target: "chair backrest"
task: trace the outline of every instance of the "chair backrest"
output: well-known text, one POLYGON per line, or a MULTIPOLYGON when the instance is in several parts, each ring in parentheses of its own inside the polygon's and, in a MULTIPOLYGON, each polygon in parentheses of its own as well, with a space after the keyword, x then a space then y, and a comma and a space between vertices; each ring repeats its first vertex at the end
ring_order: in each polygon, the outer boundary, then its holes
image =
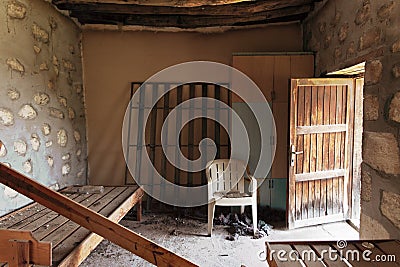
POLYGON ((206 169, 206 175, 208 179, 209 190, 209 194, 213 194, 219 192, 226 193, 232 191, 239 191, 240 193, 244 193, 244 179, 242 179, 245 174, 246 170, 246 166, 243 161, 238 160, 234 159, 217 159, 219 160, 214 160, 208 163, 206 169))

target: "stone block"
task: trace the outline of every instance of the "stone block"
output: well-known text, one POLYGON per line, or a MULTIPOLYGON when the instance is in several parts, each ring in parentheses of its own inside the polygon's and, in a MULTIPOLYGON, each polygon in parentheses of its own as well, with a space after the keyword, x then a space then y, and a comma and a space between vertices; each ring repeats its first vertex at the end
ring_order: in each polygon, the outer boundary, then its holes
POLYGON ((20 92, 15 89, 9 89, 7 93, 7 96, 12 100, 18 100, 20 97, 20 92))
POLYGON ((34 44, 33 49, 36 54, 39 54, 41 52, 41 48, 39 46, 35 45, 34 44))
POLYGON ((7 14, 10 18, 17 19, 24 19, 26 16, 26 6, 23 4, 17 1, 11 1, 11 2, 7 4, 7 14))
POLYGON ((10 126, 14 124, 14 116, 11 110, 4 108, 0 108, 0 124, 4 126, 10 126))
POLYGON ((14 190, 9 187, 5 186, 4 191, 4 195, 9 198, 12 199, 16 198, 19 194, 18 192, 14 190))
POLYGON ((67 107, 67 99, 64 97, 58 97, 58 100, 60 104, 64 107, 67 107))
POLYGON ((395 63, 397 64, 393 65, 392 70, 392 74, 394 78, 399 78, 400 76, 400 63, 395 63))
POLYGON ((35 119, 37 117, 37 113, 35 109, 29 104, 24 104, 21 108, 18 113, 18 116, 22 118, 22 119, 31 120, 35 119))
POLYGON ((71 107, 69 107, 68 110, 68 115, 69 119, 73 120, 74 118, 75 120, 75 112, 73 108, 71 107))
POLYGON ((39 65, 39 70, 44 71, 48 71, 49 69, 49 68, 46 62, 44 62, 39 65))
POLYGON ((48 94, 41 92, 34 95, 34 102, 38 105, 46 105, 48 104, 50 100, 50 96, 48 94))
POLYGON ((70 173, 71 169, 71 165, 68 163, 66 163, 66 164, 62 166, 62 175, 68 175, 70 173))
POLYGON ((384 191, 382 193, 382 197, 380 207, 382 214, 389 220, 399 229, 400 229, 400 195, 392 192, 384 191))
POLYGON ((19 72, 21 74, 23 74, 25 72, 25 68, 23 64, 16 58, 8 58, 6 61, 6 63, 10 69, 19 72))
POLYGON ((372 190, 372 178, 369 172, 363 170, 362 172, 361 183, 361 200, 367 202, 368 202, 371 200, 372 190))
POLYGON ((7 155, 7 150, 5 145, 1 143, 0 148, 0 157, 3 157, 7 155))
POLYGON ((390 235, 383 225, 376 220, 367 215, 363 213, 361 213, 360 228, 360 239, 389 239, 390 235))
POLYGON ((348 35, 349 28, 349 24, 347 23, 345 23, 340 27, 338 35, 339 41, 341 43, 343 43, 346 39, 348 35))
POLYGON ((357 10, 356 16, 354 21, 356 25, 361 25, 365 23, 370 18, 371 8, 370 1, 368 0, 363 2, 363 6, 357 10))
POLYGON ((388 174, 396 175, 400 174, 400 153, 398 145, 397 138, 391 133, 369 132, 364 132, 363 149, 363 156, 364 162, 368 164, 373 168, 377 170, 382 171, 388 174))
POLYGON ((67 133, 65 129, 60 129, 57 133, 57 143, 62 147, 66 147, 68 141, 68 137, 67 133))
POLYGON ((382 21, 383 20, 385 20, 389 18, 395 5, 394 1, 389 1, 389 2, 380 7, 377 13, 378 18, 382 21))
POLYGON ((63 161, 68 160, 70 159, 70 153, 65 153, 67 154, 62 155, 62 160, 65 160, 63 161))
POLYGON ((24 156, 26 154, 27 150, 27 143, 26 145, 25 141, 21 140, 18 140, 14 142, 14 151, 20 156, 24 156))
POLYGON ((40 139, 38 135, 36 134, 32 134, 31 137, 30 141, 32 148, 34 151, 38 151, 40 147, 40 139))
POLYGON ((79 143, 81 140, 81 136, 79 131, 75 130, 74 133, 74 138, 77 143, 79 143))
POLYGON ((42 125, 42 131, 43 135, 47 136, 48 135, 51 133, 51 126, 49 124, 45 123, 42 125))
POLYGON ((383 66, 380 60, 372 60, 374 61, 369 61, 366 63, 365 70, 365 84, 368 85, 378 84, 382 77, 383 66))
POLYGON ((49 108, 49 115, 52 117, 60 119, 64 119, 64 115, 63 111, 60 110, 55 108, 49 108))
POLYGON ((23 168, 25 173, 32 173, 32 170, 33 168, 31 160, 30 159, 26 161, 23 164, 23 168))
POLYGON ((391 48, 391 52, 394 53, 400 52, 400 39, 396 40, 392 45, 391 48))
POLYGON ((34 37, 35 40, 40 42, 47 43, 49 42, 49 35, 47 31, 35 23, 32 26, 32 33, 34 37))
POLYGON ((379 44, 381 40, 381 35, 382 33, 380 29, 379 28, 375 28, 364 32, 360 38, 359 41, 359 50, 361 51, 375 46, 379 44))
POLYGON ((400 123, 400 91, 398 91, 394 96, 391 101, 389 106, 389 110, 388 114, 389 120, 399 123, 400 123))
POLYGON ((54 165, 54 160, 52 156, 47 156, 47 162, 49 166, 49 167, 53 167, 54 165))
POLYGON ((373 121, 378 119, 379 117, 379 100, 378 96, 370 95, 365 95, 364 98, 364 119, 368 121, 373 121))
POLYGON ((59 62, 57 56, 53 55, 52 60, 52 64, 55 66, 59 66, 59 62))
POLYGON ((75 71, 76 69, 75 65, 70 61, 65 59, 62 59, 64 69, 67 71, 75 71))

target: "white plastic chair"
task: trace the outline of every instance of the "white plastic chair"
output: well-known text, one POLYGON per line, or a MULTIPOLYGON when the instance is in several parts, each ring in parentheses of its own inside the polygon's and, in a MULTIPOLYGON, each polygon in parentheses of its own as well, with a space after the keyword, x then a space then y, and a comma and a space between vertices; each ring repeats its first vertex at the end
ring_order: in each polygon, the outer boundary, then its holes
POLYGON ((250 205, 252 206, 252 211, 254 234, 255 236, 257 229, 257 180, 249 174, 246 169, 246 165, 242 161, 233 159, 218 159, 208 163, 206 167, 206 173, 208 180, 208 235, 211 236, 214 214, 216 205, 223 206, 241 206, 241 213, 243 213, 245 206, 250 205), (245 186, 244 179, 250 180, 248 192, 245 192, 245 186))

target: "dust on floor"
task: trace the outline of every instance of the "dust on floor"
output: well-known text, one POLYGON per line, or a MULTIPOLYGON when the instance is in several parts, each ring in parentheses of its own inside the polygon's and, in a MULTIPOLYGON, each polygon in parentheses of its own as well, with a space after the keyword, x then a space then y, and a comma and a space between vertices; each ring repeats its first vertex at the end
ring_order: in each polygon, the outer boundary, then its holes
MULTIPOLYGON (((213 266, 235 267, 246 266, 248 267, 269 266, 265 260, 265 242, 273 240, 277 241, 312 240, 355 240, 359 239, 359 235, 357 231, 345 222, 339 222, 291 230, 281 228, 271 230, 269 235, 258 239, 254 239, 249 236, 239 236, 238 240, 234 241, 225 240, 229 234, 226 226, 214 225, 212 237, 207 237, 207 224, 198 220, 177 218, 169 214, 149 214, 143 216, 142 222, 123 220, 121 224, 179 255, 183 256, 198 265, 204 267, 213 266)), ((81 265, 84 267, 103 267, 116 266, 120 267, 131 266, 153 266, 153 265, 116 245, 106 240, 104 240, 87 258, 81 265)))
MULTIPOLYGON (((207 224, 197 220, 176 218, 171 215, 165 214, 149 215, 144 215, 141 223, 134 221, 122 220, 121 224, 135 232, 140 234, 175 253, 180 255, 200 266, 254 266, 267 266, 267 262, 259 260, 258 253, 264 251, 266 238, 254 239, 249 236, 241 236, 235 241, 226 240, 228 233, 225 226, 216 225, 213 230, 212 237, 207 237, 207 224)), ((129 252, 112 243, 105 239, 87 258, 80 266, 84 267, 135 266, 153 266, 153 265, 129 252)))

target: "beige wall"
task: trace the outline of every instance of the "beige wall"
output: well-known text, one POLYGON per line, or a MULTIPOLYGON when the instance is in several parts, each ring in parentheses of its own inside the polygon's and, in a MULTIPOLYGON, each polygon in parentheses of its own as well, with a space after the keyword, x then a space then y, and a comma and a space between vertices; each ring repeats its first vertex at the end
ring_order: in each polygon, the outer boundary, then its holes
MULTIPOLYGON (((86 166, 85 115, 83 101, 82 83, 81 38, 81 31, 70 19, 61 14, 50 4, 42 0, 21 0, 17 1, 3 1, 0 7, 0 17, 4 19, 0 27, 0 139, 4 144, 4 148, 0 149, 0 162, 4 163, 47 186, 54 188, 63 187, 73 184, 82 184, 86 182, 86 166)), ((0 215, 26 204, 29 200, 22 195, 0 184, 0 215)))
POLYGON ((318 74, 335 70, 361 62, 366 61, 366 67, 364 93, 364 119, 363 154, 361 192, 361 219, 360 232, 361 238, 368 239, 400 238, 400 151, 399 146, 400 130, 400 22, 400 3, 396 1, 379 0, 369 1, 359 0, 355 1, 337 0, 328 2, 315 17, 306 23, 304 29, 306 49, 316 52, 316 69, 318 74))
POLYGON ((124 113, 129 100, 130 81, 143 81, 164 68, 179 63, 196 60, 208 60, 227 64, 231 64, 233 52, 280 52, 301 51, 302 45, 301 29, 298 23, 290 25, 271 26, 259 29, 240 30, 214 34, 190 33, 119 32, 105 31, 83 31, 84 78, 88 125, 89 167, 89 179, 91 184, 123 184, 124 178, 125 164, 122 151, 121 130, 124 113))

